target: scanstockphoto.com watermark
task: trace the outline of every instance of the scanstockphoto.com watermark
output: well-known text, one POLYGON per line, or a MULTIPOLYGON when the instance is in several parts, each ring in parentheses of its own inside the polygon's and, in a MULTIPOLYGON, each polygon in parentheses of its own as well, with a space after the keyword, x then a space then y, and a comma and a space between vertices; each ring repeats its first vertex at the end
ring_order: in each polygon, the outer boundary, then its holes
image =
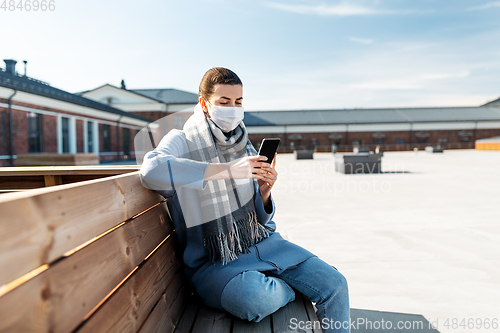
MULTIPOLYGON (((277 165, 277 170, 281 175, 296 176, 336 176, 340 175, 336 168, 335 164, 332 160, 327 162, 321 161, 316 161, 319 163, 301 163, 301 161, 294 161, 286 164, 285 166, 281 164, 277 165)), ((364 163, 345 163, 354 169, 353 175, 362 174, 366 175, 373 174, 379 174, 374 167, 367 166, 366 168, 360 168, 364 163), (366 170, 366 173, 361 172, 366 170)), ((385 170, 390 170, 389 173, 406 173, 405 165, 401 163, 386 163, 383 164, 385 170)), ((278 164, 279 160, 279 154, 278 157, 278 164)))
POLYGON ((303 180, 297 179, 293 181, 283 182, 277 183, 276 187, 285 192, 290 193, 333 193, 333 195, 349 193, 388 193, 391 189, 392 186, 390 181, 386 180, 371 179, 361 180, 348 177, 345 179, 332 179, 328 177, 319 177, 312 180, 303 180))
POLYGON ((350 328, 351 331, 358 330, 381 330, 402 329, 423 330, 425 326, 423 321, 398 321, 394 323, 392 321, 383 319, 371 321, 366 318, 357 318, 356 320, 344 321, 338 321, 331 319, 325 318, 321 321, 300 321, 296 318, 291 318, 290 321, 289 328, 293 330, 299 329, 304 330, 319 329, 323 330, 336 329, 346 329, 350 328))
MULTIPOLYGON (((341 174, 336 170, 335 163, 319 161, 316 163, 307 163, 293 162, 283 165, 277 167, 279 181, 276 184, 276 189, 289 193, 330 193, 334 195, 349 193, 387 193, 391 191, 392 187, 392 178, 383 177, 381 173, 369 173, 341 174)), ((406 173, 404 165, 399 163, 393 165, 387 164, 384 167, 389 173, 400 174, 406 173)))
POLYGON ((301 321, 296 318, 291 318, 289 328, 293 330, 305 330, 320 329, 324 330, 331 329, 349 329, 352 331, 361 330, 379 330, 383 331, 388 330, 410 330, 414 331, 423 330, 427 331, 431 329, 438 330, 439 328, 454 329, 478 329, 495 330, 499 328, 498 318, 451 318, 431 320, 427 321, 417 320, 394 321, 381 319, 379 320, 371 320, 360 317, 355 320, 345 321, 336 321, 332 319, 325 318, 321 321, 301 321))

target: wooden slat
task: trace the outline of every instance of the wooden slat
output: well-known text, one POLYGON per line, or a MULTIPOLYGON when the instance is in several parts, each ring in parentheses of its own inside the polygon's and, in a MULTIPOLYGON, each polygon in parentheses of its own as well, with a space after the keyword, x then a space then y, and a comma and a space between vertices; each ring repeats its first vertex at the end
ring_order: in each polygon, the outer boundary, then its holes
POLYGON ((179 271, 174 278, 172 282, 160 298, 157 304, 141 328, 139 332, 150 333, 158 332, 159 333, 172 333, 183 312, 186 308, 188 299, 187 296, 187 287, 185 279, 181 271, 179 271))
MULTIPOLYGON (((177 260, 175 253, 175 240, 173 234, 145 261, 140 266, 91 317, 79 327, 78 332, 136 332, 150 313, 158 300, 175 275, 179 273, 180 264, 177 260)), ((170 294, 166 301, 174 303, 175 299, 171 299, 170 294)))
POLYGON ((125 173, 134 172, 138 170, 141 167, 137 165, 90 165, 86 166, 43 166, 35 167, 37 166, 25 167, 0 167, 0 178, 16 176, 33 176, 56 175, 90 175, 94 174, 111 176, 125 173))
POLYGON ((200 308, 200 309, 193 327, 192 333, 230 333, 231 325, 231 316, 219 310, 210 308, 204 306, 200 308))
POLYGON ((38 275, 14 289, 0 298, 0 312, 2 316, 0 323, 0 331, 43 332, 66 332, 70 331, 79 325, 84 317, 97 305, 149 255, 161 241, 167 237, 171 232, 168 228, 169 224, 165 224, 166 214, 166 204, 162 204, 142 214, 69 256, 60 260, 38 275))
POLYGON ((80 181, 84 181, 117 175, 127 173, 138 171, 139 166, 135 165, 93 165, 91 166, 57 166, 27 167, 0 167, 0 190, 13 190, 42 188, 47 186, 45 178, 51 178, 48 176, 61 177, 59 182, 55 185, 72 183, 80 181))
POLYGON ((44 264, 50 263, 64 254, 111 228, 159 202, 164 200, 160 195, 142 186, 140 182, 139 171, 136 172, 84 182, 0 195, 0 248, 0 287, 44 264))
POLYGON ((267 316, 258 323, 251 322, 242 320, 238 318, 233 318, 233 326, 232 333, 271 333, 271 316, 267 316))
POLYGON ((63 184, 61 175, 44 175, 44 179, 45 185, 46 187, 51 186, 59 185, 63 184))
POLYGON ((191 297, 189 297, 188 300, 188 304, 179 321, 174 331, 174 333, 190 333, 194 324, 199 308, 199 304, 195 303, 191 301, 191 297))
POLYGON ((16 189, 4 190, 0 189, 0 194, 4 193, 8 193, 15 192, 26 191, 23 189, 16 189))
POLYGON ((62 166, 75 165, 99 165, 99 161, 98 156, 94 153, 66 153, 62 154, 56 153, 39 153, 35 154, 29 153, 20 153, 19 155, 18 153, 14 162, 16 166, 49 166, 58 165, 62 166))
POLYGON ((0 173, 0 189, 4 190, 8 190, 17 189, 17 190, 24 189, 24 190, 31 189, 41 188, 45 187, 44 175, 27 176, 21 175, 5 176, 0 173))
POLYGON ((103 174, 99 174, 95 174, 71 175, 61 175, 63 185, 64 184, 68 184, 78 182, 86 181, 108 177, 109 177, 109 175, 103 174))
POLYGON ((300 293, 296 292, 296 295, 301 295, 302 298, 305 306, 306 312, 310 321, 315 323, 312 330, 315 333, 322 333, 322 331, 320 327, 321 323, 318 318, 316 314, 315 310, 310 300, 304 295, 300 293))
POLYGON ((303 298, 298 295, 299 294, 296 290, 296 297, 294 301, 288 304, 271 315, 272 317, 273 332, 281 332, 286 333, 290 332, 299 333, 312 333, 313 331, 309 329, 302 329, 297 326, 294 330, 293 327, 298 325, 292 325, 291 319, 296 317, 297 323, 300 322, 306 323, 309 319, 303 302, 303 298))

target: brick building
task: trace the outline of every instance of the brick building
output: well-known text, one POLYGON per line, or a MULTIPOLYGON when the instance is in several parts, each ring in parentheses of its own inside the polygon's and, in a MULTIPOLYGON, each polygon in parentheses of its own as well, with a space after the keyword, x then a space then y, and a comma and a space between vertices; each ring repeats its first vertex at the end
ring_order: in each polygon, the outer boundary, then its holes
POLYGON ((0 69, 0 166, 12 166, 17 154, 24 153, 80 153, 95 152, 99 157, 100 161, 115 160, 134 158, 134 135, 145 126, 150 124, 152 120, 144 116, 120 110, 111 106, 100 103, 84 97, 55 88, 44 82, 16 73, 16 60, 5 60, 6 69, 0 69))
POLYGON ((109 84, 106 84, 97 88, 79 93, 82 96, 124 111, 144 116, 151 119, 155 120, 172 115, 172 117, 168 117, 164 120, 170 122, 169 128, 181 128, 190 115, 192 115, 194 106, 198 103, 198 94, 175 89, 127 89, 123 80, 120 88, 109 84))
POLYGON ((248 129, 250 139, 256 146, 265 137, 280 137, 282 141, 280 147, 280 151, 292 151, 296 149, 310 149, 314 147, 317 151, 330 151, 333 145, 337 146, 337 151, 349 151, 355 146, 364 146, 373 150, 376 146, 380 146, 381 150, 410 150, 415 147, 422 148, 428 145, 440 145, 447 149, 454 148, 473 148, 476 140, 500 135, 500 99, 478 107, 420 108, 318 110, 269 111, 245 112, 244 122, 248 129))

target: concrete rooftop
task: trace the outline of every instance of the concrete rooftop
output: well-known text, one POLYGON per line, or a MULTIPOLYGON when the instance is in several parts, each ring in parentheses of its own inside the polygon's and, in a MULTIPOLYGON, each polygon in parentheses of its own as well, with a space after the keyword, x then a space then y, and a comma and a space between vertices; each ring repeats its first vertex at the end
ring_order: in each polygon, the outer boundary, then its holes
MULTIPOLYGON (((277 161, 278 180, 272 192, 277 208, 274 219, 280 232, 290 240, 306 248, 337 268, 346 276, 349 285, 351 308, 368 310, 380 318, 406 318, 407 314, 421 315, 430 322, 437 323, 436 329, 427 332, 491 332, 496 330, 471 329, 460 327, 452 328, 452 319, 465 320, 481 318, 500 319, 500 151, 446 150, 441 154, 424 152, 385 152, 382 161, 383 174, 347 175, 334 172, 334 158, 332 153, 316 153, 313 160, 295 160, 294 154, 278 154, 277 161), (449 317, 449 328, 443 326, 449 317)), ((353 310, 357 316, 365 315, 362 310, 353 310)))

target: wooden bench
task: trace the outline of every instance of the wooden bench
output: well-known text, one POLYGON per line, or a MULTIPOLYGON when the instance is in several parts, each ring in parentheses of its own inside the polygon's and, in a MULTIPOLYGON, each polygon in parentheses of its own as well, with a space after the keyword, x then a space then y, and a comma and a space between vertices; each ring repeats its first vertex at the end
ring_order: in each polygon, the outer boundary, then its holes
POLYGON ((90 166, 37 166, 15 167, 0 167, 0 193, 5 193, 58 185, 66 184, 107 177, 120 174, 132 172, 139 170, 139 166, 135 165, 94 165, 90 166))
POLYGON ((17 154, 14 164, 17 166, 50 166, 57 165, 61 166, 82 165, 99 165, 99 159, 96 153, 29 153, 27 154, 17 154))
POLYGON ((168 212, 165 199, 155 192, 144 188, 140 182, 139 171, 103 178, 0 195, 0 307, 0 332, 222 332, 320 332, 320 330, 291 330, 291 318, 301 321, 317 321, 312 304, 298 292, 296 300, 259 323, 248 322, 200 304, 189 290, 168 212))

